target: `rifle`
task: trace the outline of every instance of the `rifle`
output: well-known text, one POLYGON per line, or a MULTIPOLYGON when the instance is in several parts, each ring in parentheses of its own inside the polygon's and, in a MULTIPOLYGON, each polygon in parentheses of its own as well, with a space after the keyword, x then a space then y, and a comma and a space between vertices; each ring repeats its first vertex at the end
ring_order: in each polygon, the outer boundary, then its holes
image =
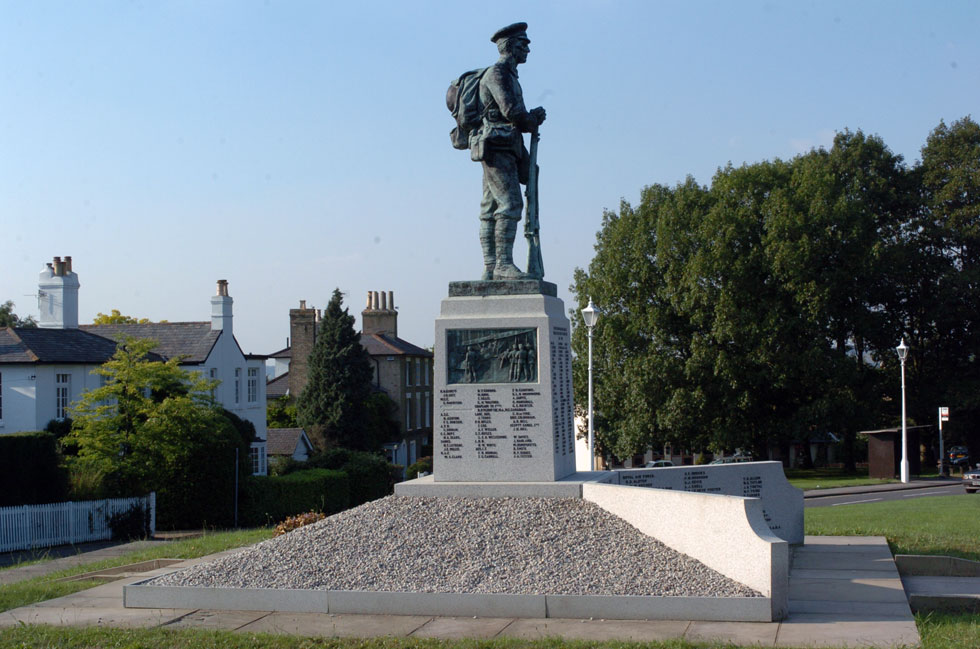
POLYGON ((540 230, 539 217, 538 190, 539 169, 536 161, 539 137, 538 127, 535 127, 531 134, 530 153, 529 151, 530 163, 528 181, 525 194, 527 201, 527 206, 524 233, 528 243, 528 259, 526 276, 535 279, 544 279, 544 269, 540 246, 539 228, 540 230))

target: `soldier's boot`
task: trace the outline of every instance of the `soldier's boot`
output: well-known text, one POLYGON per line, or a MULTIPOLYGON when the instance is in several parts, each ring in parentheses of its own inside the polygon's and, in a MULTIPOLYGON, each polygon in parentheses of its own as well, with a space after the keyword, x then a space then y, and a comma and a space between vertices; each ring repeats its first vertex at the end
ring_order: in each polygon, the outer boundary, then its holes
POLYGON ((493 280, 508 280, 525 279, 527 275, 514 265, 513 258, 513 246, 518 224, 517 220, 499 218, 496 223, 495 235, 496 263, 493 272, 493 280))
POLYGON ((480 220, 480 240, 483 253, 485 268, 482 276, 482 280, 492 280, 496 263, 495 244, 495 234, 494 221, 490 220, 480 220))

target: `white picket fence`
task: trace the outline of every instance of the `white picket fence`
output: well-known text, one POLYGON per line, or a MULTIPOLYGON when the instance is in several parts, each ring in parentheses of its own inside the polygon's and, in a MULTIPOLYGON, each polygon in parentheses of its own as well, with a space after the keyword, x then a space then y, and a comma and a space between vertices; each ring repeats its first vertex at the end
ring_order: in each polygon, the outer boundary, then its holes
POLYGON ((109 499, 94 501, 66 502, 49 504, 0 507, 0 552, 19 550, 110 539, 112 535, 108 520, 115 514, 125 512, 135 505, 142 505, 150 510, 150 533, 155 532, 156 514, 156 494, 154 492, 144 497, 109 499))

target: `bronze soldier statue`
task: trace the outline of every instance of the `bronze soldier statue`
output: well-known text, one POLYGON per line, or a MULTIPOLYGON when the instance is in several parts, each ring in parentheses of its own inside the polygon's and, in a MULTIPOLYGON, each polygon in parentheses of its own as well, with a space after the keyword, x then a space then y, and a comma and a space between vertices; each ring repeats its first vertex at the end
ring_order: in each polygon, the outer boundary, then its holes
POLYGON ((527 23, 515 23, 497 31, 491 38, 500 53, 499 61, 487 68, 480 81, 479 98, 484 109, 481 127, 470 138, 471 158, 482 162, 483 169, 483 195, 481 203, 480 236, 485 268, 482 280, 503 280, 522 279, 528 277, 514 265, 513 246, 523 207, 520 185, 528 182, 529 154, 524 144, 522 133, 534 131, 545 119, 546 111, 542 106, 529 111, 525 108, 516 66, 526 62, 530 43, 526 33, 527 23))

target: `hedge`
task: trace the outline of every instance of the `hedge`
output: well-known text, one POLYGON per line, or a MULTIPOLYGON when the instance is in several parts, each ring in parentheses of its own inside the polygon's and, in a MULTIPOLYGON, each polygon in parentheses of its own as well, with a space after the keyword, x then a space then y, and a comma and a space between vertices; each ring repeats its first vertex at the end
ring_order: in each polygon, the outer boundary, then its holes
POLYGON ((49 433, 38 431, 0 435, 0 506, 4 506, 61 502, 67 500, 68 490, 68 482, 67 473, 63 467, 55 436, 49 433))
POLYGON ((288 517, 310 511, 318 511, 331 515, 350 507, 350 482, 347 474, 340 470, 309 469, 282 476, 251 476, 244 484, 239 520, 240 526, 253 526, 274 524, 288 517))
POLYGON ((321 468, 342 471, 347 474, 350 484, 350 506, 354 507, 392 494, 393 488, 389 463, 382 455, 340 448, 334 448, 315 455, 307 461, 306 465, 321 468))

